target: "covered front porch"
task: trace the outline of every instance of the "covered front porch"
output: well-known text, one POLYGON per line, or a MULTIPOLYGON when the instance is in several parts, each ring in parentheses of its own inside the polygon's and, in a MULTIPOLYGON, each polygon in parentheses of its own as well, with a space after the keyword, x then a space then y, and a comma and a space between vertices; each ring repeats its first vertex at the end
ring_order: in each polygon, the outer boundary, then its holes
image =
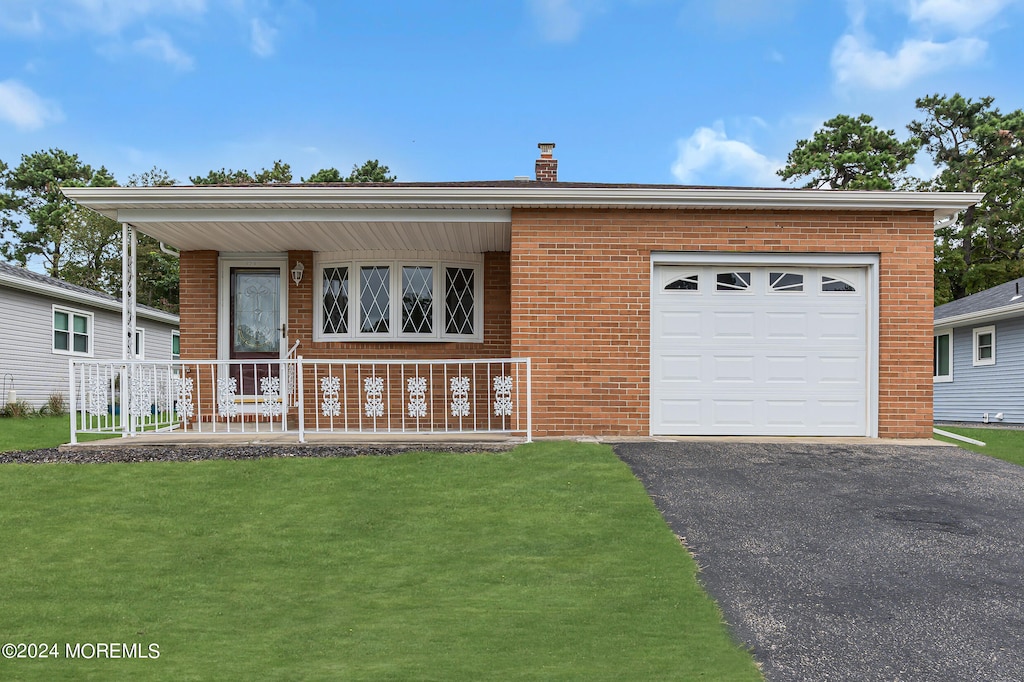
POLYGON ((76 360, 69 366, 73 440, 85 433, 196 435, 213 438, 235 434, 283 434, 300 442, 318 434, 515 434, 529 440, 532 432, 530 360, 511 357, 509 252, 511 247, 511 208, 466 202, 463 191, 441 192, 389 187, 201 187, 69 188, 72 199, 123 223, 124 349, 121 359, 76 360), (152 236, 181 258, 180 348, 171 362, 150 362, 135 358, 136 232, 152 236))

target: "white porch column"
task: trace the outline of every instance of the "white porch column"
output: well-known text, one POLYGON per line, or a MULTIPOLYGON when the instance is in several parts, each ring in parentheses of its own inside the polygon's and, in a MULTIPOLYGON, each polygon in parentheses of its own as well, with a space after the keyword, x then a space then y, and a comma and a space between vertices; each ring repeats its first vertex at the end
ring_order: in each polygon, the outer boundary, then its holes
POLYGON ((136 312, 136 285, 137 263, 136 257, 137 239, 135 229, 129 223, 122 223, 122 230, 122 360, 131 360, 135 358, 136 312))

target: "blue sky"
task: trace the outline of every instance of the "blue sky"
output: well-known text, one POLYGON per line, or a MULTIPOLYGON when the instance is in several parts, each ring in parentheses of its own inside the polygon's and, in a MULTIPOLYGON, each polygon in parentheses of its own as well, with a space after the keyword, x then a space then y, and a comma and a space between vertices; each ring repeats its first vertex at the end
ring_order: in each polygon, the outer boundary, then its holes
POLYGON ((774 173, 798 139, 808 137, 823 121, 839 113, 867 113, 903 138, 917 97, 932 93, 995 97, 1002 111, 1024 107, 1024 0, 390 0, 0 0, 0 159, 14 166, 23 154, 56 146, 78 154, 87 164, 107 166, 119 181, 157 165, 181 182, 219 167, 258 169, 280 159, 291 164, 296 179, 330 165, 345 171, 369 158, 378 158, 404 181, 509 179, 532 174, 539 141, 554 141, 561 180, 770 186, 782 184, 774 173))

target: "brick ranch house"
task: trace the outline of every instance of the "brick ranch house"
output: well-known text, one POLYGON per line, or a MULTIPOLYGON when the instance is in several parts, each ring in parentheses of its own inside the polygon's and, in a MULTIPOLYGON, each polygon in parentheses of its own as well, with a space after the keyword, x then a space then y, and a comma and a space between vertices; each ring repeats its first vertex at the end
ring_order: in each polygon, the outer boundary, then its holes
MULTIPOLYGON (((137 229, 181 251, 181 363, 196 362, 195 384, 183 385, 179 367, 169 382, 175 418, 190 429, 211 422, 263 411, 290 429, 299 404, 306 429, 434 432, 526 429, 519 414, 531 407, 533 436, 756 435, 837 435, 900 438, 930 437, 932 425, 932 321, 933 225, 981 200, 979 194, 729 188, 559 182, 551 145, 542 144, 534 179, 488 182, 109 188, 67 188, 67 197, 125 225, 126 272, 133 272, 131 233, 137 229), (254 368, 233 370, 226 384, 203 383, 201 367, 248 363, 254 368), (289 381, 255 385, 285 371, 289 381)), ((97 400, 82 386, 79 403, 97 400)))

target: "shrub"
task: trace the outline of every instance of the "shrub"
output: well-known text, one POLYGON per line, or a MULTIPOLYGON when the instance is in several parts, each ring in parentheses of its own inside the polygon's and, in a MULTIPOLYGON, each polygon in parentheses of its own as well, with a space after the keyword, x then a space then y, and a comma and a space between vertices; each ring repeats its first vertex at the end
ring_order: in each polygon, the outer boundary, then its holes
POLYGON ((46 402, 39 410, 39 414, 43 415, 60 416, 67 413, 67 401, 64 394, 58 391, 54 391, 49 396, 46 402))
POLYGON ((26 400, 17 400, 12 402, 7 403, 0 412, 0 416, 12 418, 23 418, 36 416, 37 412, 26 400))

